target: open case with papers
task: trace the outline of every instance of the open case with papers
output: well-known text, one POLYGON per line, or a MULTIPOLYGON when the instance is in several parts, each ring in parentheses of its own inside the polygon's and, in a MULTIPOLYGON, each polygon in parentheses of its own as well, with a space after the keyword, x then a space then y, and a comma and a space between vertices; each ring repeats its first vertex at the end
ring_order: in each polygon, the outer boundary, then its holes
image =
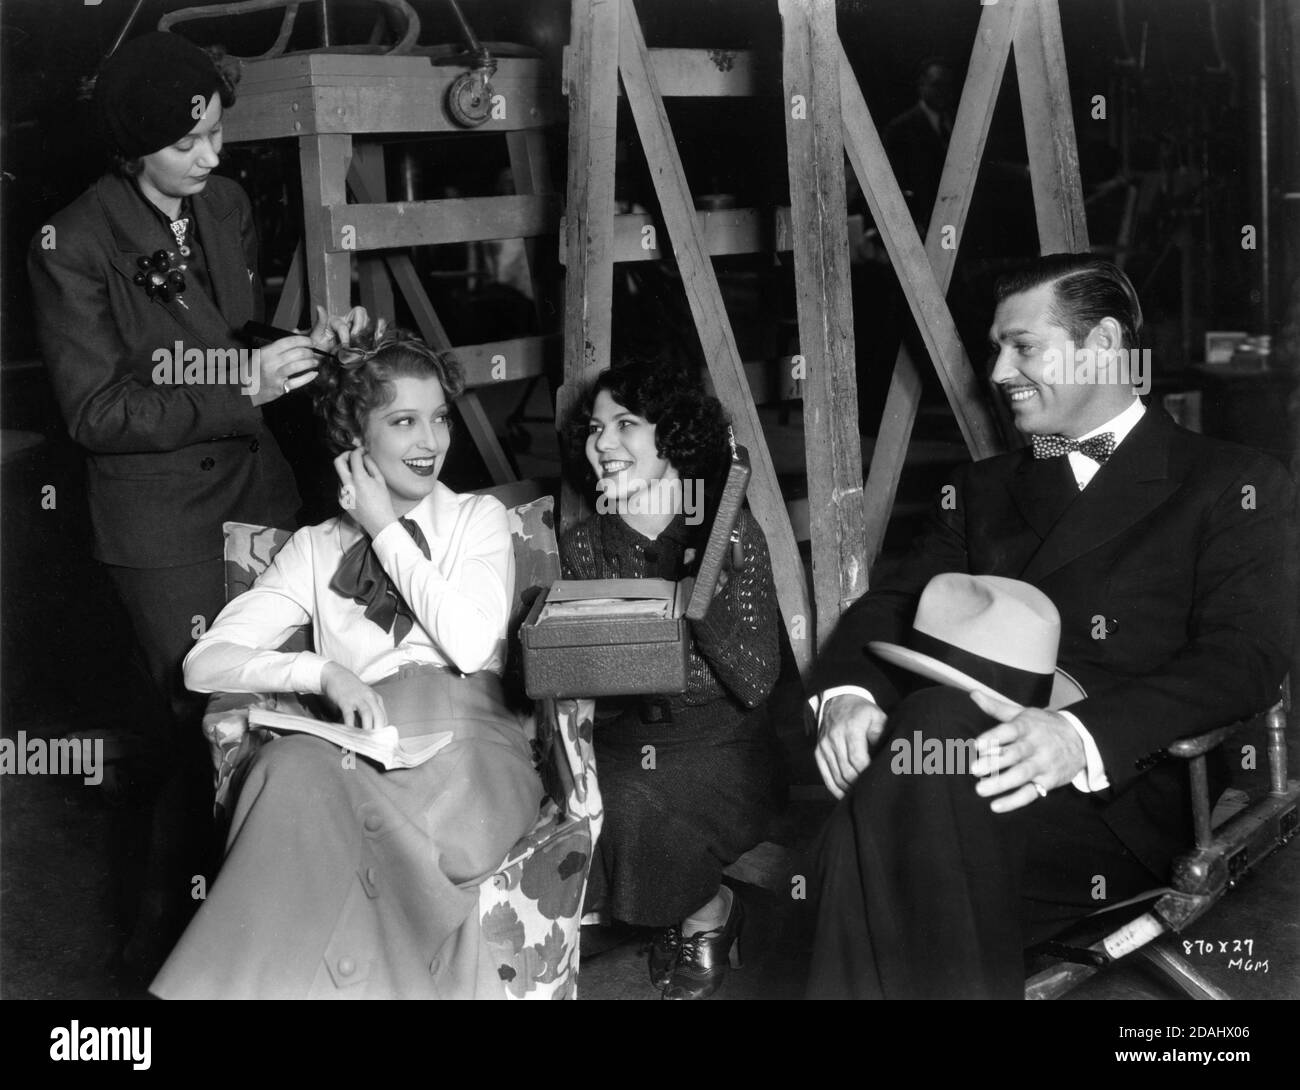
POLYGON ((679 580, 649 579, 560 580, 535 602, 521 628, 526 692, 532 699, 668 694, 686 691, 690 622, 706 615, 728 553, 740 551, 736 527, 750 473, 747 451, 734 443, 728 473, 696 576, 679 580))

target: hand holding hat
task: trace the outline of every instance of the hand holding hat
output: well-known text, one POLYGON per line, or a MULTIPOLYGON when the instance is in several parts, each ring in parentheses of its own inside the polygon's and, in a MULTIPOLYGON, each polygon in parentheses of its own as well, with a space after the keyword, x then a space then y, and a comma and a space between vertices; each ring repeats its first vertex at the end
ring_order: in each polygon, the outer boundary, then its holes
POLYGON ((936 681, 972 692, 981 692, 1007 703, 1059 709, 1084 697, 1083 687, 1055 664, 1060 638, 1060 617, 1054 605, 1044 593, 1026 582, 997 576, 944 573, 930 580, 919 599, 908 646, 882 641, 869 641, 869 649, 887 662, 936 681))
POLYGON ((1074 727, 1057 712, 1038 708, 1025 708, 974 690, 970 696, 981 709, 1001 722, 976 738, 977 757, 968 770, 980 778, 976 784, 977 795, 992 798, 991 810, 1001 813, 1020 808, 1043 797, 1052 789, 1068 785, 1085 766, 1086 760, 1082 741, 1074 727))
POLYGON ((1068 784, 1085 766, 1084 746, 1076 729, 1056 711, 1086 696, 1075 680, 1055 665, 1060 636, 1060 617, 1050 598, 1028 583, 1001 577, 948 573, 933 577, 919 599, 908 646, 873 640, 867 645, 879 657, 906 670, 969 692, 976 705, 1000 722, 976 740, 979 755, 969 771, 982 778, 976 785, 977 794, 993 798, 992 810, 1005 813, 1045 796, 1048 790, 1068 784))

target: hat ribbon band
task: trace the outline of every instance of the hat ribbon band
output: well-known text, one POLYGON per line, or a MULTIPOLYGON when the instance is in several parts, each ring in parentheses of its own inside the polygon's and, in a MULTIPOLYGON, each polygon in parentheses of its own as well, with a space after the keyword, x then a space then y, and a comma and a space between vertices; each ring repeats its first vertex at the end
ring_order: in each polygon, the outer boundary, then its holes
POLYGON ((980 656, 913 629, 908 644, 914 651, 932 657, 947 666, 968 675, 993 690, 1022 705, 1033 707, 1046 707, 1050 699, 1054 674, 1041 674, 1017 668, 980 656))

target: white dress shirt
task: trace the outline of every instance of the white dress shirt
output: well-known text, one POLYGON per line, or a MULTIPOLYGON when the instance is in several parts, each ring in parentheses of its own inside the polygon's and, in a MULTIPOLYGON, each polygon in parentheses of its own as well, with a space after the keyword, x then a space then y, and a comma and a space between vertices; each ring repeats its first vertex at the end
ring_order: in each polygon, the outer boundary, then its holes
POLYGON ((185 685, 195 692, 280 692, 321 693, 321 674, 327 660, 341 664, 368 684, 389 676, 406 663, 445 665, 466 674, 486 670, 500 674, 504 666, 506 630, 514 586, 514 556, 506 509, 494 497, 455 493, 437 481, 433 491, 405 516, 421 527, 432 556, 427 560, 410 534, 395 520, 373 539, 375 555, 416 618, 407 635, 395 646, 393 635, 365 617, 365 606, 330 589, 329 584, 345 552, 365 534, 350 517, 342 517, 296 531, 250 590, 230 602, 185 658, 185 685), (299 625, 312 623, 315 651, 292 653, 275 650, 299 625))
MULTIPOLYGON (((1085 766, 1072 781, 1072 786, 1086 793, 1102 790, 1109 786, 1100 752, 1091 734, 1076 715, 1064 709, 1057 709, 1058 713, 1073 727, 1080 738, 1085 754, 1085 766)), ((1106 432, 1113 432, 1116 449, 1142 417, 1146 408, 1135 394, 1133 402, 1120 413, 1103 424, 1077 437, 1078 442, 1106 432)), ((831 698, 841 695, 855 695, 874 703, 874 699, 870 691, 860 686, 843 685, 833 687, 809 698, 809 704, 816 716, 820 729, 821 710, 831 698)), ((1080 491, 1086 488, 1101 467, 1095 460, 1077 451, 1071 451, 1067 456, 1080 491)))
MULTIPOLYGON (((1106 432, 1113 432, 1116 449, 1142 417, 1146 408, 1136 396, 1133 401, 1127 408, 1107 422, 1077 437, 1080 442, 1106 432)), ((1067 456, 1080 490, 1086 488, 1100 468, 1099 464, 1087 455, 1077 451, 1070 451, 1067 456)))

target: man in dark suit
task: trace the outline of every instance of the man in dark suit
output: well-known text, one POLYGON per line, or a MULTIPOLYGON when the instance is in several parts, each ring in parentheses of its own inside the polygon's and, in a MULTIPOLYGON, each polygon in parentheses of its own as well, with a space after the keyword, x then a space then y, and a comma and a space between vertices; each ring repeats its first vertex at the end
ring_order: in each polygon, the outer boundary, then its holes
POLYGON ((882 134, 882 140, 894 171, 923 237, 936 199, 952 129, 955 100, 955 77, 950 67, 939 58, 926 58, 919 66, 916 83, 918 97, 915 104, 891 120, 882 134))
POLYGON ((1131 284, 1114 265, 1086 255, 1051 255, 1002 281, 990 335, 996 357, 991 378, 1033 446, 962 467, 943 492, 929 526, 897 577, 872 589, 846 613, 817 666, 813 686, 819 707, 818 763, 828 787, 842 800, 825 830, 819 861, 820 908, 809 992, 814 997, 1013 997, 1023 994, 1022 948, 1101 908, 1167 882, 1170 859, 1191 839, 1186 770, 1161 757, 1171 740, 1258 712, 1274 700, 1286 669, 1296 616, 1295 491, 1286 471, 1266 455, 1187 432, 1136 396, 1148 373, 1126 373, 1121 362, 1133 362, 1142 313, 1131 284), (869 654, 867 641, 906 642, 918 594, 941 571, 1020 578, 1046 593, 1061 614, 1060 664, 1088 694, 1062 712, 1012 706, 943 686, 919 689, 869 654), (982 755, 964 775, 900 775, 877 752, 887 735, 911 739, 914 729, 941 740, 975 738, 982 755))

